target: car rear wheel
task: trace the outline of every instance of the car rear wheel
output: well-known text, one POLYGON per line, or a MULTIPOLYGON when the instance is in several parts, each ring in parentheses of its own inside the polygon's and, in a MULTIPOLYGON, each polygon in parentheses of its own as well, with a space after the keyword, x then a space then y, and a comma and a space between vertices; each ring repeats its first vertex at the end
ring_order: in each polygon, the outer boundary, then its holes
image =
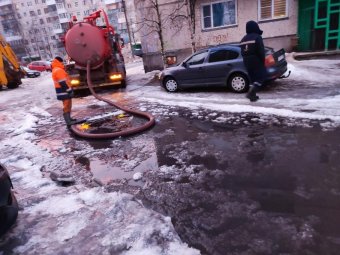
POLYGON ((165 79, 164 84, 165 89, 169 92, 174 92, 178 91, 178 85, 177 81, 173 78, 170 77, 165 79))
POLYGON ((249 88, 249 82, 247 78, 244 74, 238 73, 236 74, 234 74, 229 78, 228 83, 228 87, 234 92, 238 93, 242 93, 246 92, 249 88))

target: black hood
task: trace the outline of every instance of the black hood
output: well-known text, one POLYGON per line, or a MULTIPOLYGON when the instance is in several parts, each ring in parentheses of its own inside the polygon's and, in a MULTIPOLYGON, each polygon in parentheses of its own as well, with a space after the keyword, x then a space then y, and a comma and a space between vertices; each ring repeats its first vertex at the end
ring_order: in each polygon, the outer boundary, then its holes
POLYGON ((246 32, 247 34, 254 33, 261 35, 262 35, 263 31, 261 30, 260 29, 257 23, 256 22, 251 20, 246 23, 246 32))

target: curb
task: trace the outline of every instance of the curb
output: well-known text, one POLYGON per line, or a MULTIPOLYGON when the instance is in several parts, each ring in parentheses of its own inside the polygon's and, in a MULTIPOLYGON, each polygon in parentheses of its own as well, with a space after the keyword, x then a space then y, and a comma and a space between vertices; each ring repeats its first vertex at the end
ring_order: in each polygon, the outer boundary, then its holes
POLYGON ((329 51, 311 52, 292 52, 292 56, 295 60, 299 60, 314 59, 325 57, 329 57, 338 56, 340 60, 340 50, 332 50, 334 51, 329 51))

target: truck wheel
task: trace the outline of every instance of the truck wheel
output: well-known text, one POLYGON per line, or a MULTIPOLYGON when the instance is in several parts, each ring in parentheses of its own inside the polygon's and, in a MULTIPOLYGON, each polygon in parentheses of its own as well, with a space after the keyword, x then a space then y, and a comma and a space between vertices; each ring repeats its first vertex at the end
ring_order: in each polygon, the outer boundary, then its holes
POLYGON ((16 82, 10 82, 7 84, 7 88, 9 89, 13 89, 18 88, 19 84, 16 82))
POLYGON ((126 88, 127 84, 126 85, 126 80, 122 80, 121 84, 121 88, 126 88))

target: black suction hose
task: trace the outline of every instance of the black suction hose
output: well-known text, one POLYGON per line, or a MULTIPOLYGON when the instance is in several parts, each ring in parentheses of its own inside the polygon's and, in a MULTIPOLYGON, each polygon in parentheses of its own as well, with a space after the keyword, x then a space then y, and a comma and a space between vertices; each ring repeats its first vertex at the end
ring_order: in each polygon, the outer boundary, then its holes
POLYGON ((155 118, 151 114, 137 110, 130 109, 125 107, 110 100, 104 98, 96 94, 93 88, 90 72, 91 70, 90 59, 87 63, 87 78, 88 86, 90 90, 92 95, 97 99, 124 111, 132 114, 140 116, 148 120, 145 124, 137 127, 128 128, 124 130, 116 132, 96 134, 87 133, 83 132, 78 129, 73 125, 69 128, 77 135, 81 137, 92 139, 96 139, 113 138, 126 136, 138 133, 147 130, 155 124, 155 118))

